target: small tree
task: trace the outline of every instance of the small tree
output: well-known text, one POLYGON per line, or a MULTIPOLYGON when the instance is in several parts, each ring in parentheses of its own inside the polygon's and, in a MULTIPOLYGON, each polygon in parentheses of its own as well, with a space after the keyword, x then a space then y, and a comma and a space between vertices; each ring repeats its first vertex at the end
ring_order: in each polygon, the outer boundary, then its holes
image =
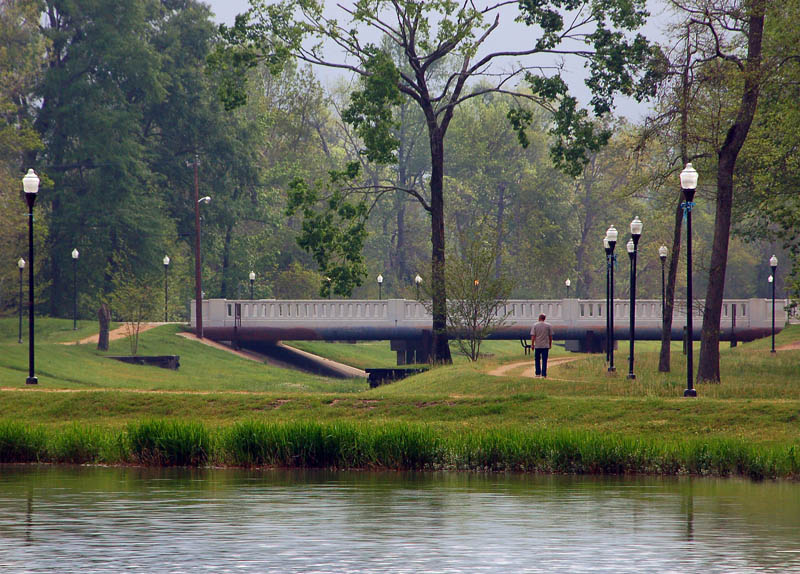
POLYGON ((498 312, 505 306, 511 290, 511 283, 504 277, 495 275, 496 248, 479 236, 471 240, 461 242, 462 247, 460 257, 449 257, 446 267, 446 278, 449 294, 447 302, 447 318, 450 335, 455 339, 459 351, 473 361, 478 361, 482 341, 494 330, 503 324, 506 318, 498 312))
POLYGON ((130 272, 119 272, 113 280, 114 289, 111 299, 111 306, 118 319, 124 323, 126 336, 129 342, 132 355, 136 355, 138 351, 138 341, 141 324, 156 314, 159 306, 158 295, 160 294, 151 281, 134 277, 130 272))

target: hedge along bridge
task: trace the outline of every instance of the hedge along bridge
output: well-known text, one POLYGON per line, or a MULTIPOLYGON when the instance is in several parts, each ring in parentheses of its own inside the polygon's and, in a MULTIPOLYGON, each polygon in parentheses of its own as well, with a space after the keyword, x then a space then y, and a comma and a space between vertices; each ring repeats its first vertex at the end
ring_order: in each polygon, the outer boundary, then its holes
MULTIPOLYGON (((400 299, 376 300, 247 300, 203 299, 203 335, 213 340, 230 341, 235 345, 261 345, 294 340, 389 340, 400 365, 428 361, 433 319, 424 305, 417 301, 400 299)), ((606 300, 556 299, 552 300, 510 300, 499 308, 497 317, 504 322, 489 335, 489 339, 529 339, 531 327, 543 312, 553 327, 555 340, 565 340, 567 350, 602 353, 606 347, 606 300)), ((770 335, 772 327, 772 299, 726 299, 723 303, 720 339, 743 342, 770 335)), ((661 300, 637 300, 635 307, 635 335, 638 340, 660 340, 662 327, 661 300)), ((614 300, 614 339, 629 339, 630 304, 628 300, 614 300)), ((671 336, 673 340, 683 340, 686 321, 686 306, 676 301, 671 336)), ((695 301, 692 338, 700 340, 703 301, 695 301)), ((786 322, 785 300, 775 300, 776 333, 786 322)), ((191 300, 191 327, 195 327, 195 301, 191 300)))

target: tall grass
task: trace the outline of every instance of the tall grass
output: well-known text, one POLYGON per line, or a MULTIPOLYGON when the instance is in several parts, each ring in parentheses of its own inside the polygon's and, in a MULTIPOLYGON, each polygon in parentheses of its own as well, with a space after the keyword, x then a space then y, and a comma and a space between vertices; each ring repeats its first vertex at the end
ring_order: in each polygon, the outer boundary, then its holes
POLYGON ((251 420, 209 430, 201 423, 151 420, 128 425, 125 429, 110 431, 76 425, 63 429, 29 428, 17 423, 0 423, 0 462, 52 462, 198 466, 213 464, 245 467, 356 468, 367 469, 501 471, 582 474, 659 474, 663 475, 742 476, 755 479, 800 477, 800 445, 757 448, 737 439, 669 441, 572 430, 506 430, 449 432, 418 424, 371 424, 340 422, 330 423, 306 422, 274 423, 251 420))

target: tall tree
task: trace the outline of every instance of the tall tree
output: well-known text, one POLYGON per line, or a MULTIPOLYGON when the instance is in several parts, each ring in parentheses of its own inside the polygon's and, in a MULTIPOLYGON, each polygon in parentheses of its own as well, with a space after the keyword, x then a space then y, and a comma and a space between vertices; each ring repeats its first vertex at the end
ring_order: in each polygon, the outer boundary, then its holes
MULTIPOLYGON (((226 32, 227 39, 237 50, 231 62, 248 65, 261 58, 276 63, 289 56, 315 64, 351 71, 361 77, 365 86, 355 98, 351 121, 364 127, 362 134, 369 159, 388 161, 398 146, 389 129, 393 122, 390 109, 402 94, 416 102, 426 119, 431 167, 428 197, 416 196, 431 216, 431 278, 434 362, 450 362, 446 328, 445 240, 444 219, 445 137, 457 107, 469 99, 491 92, 507 92, 507 85, 516 79, 527 78, 532 91, 518 95, 554 110, 554 160, 563 165, 582 165, 585 150, 599 147, 608 136, 595 133, 587 113, 578 109, 577 101, 568 95, 566 84, 558 74, 544 75, 542 65, 530 58, 538 54, 558 56, 570 54, 587 61, 593 108, 598 115, 610 111, 614 93, 637 93, 636 74, 653 53, 642 36, 629 40, 624 33, 641 27, 645 18, 644 1, 532 2, 460 3, 449 0, 359 0, 350 8, 342 8, 352 21, 346 25, 328 16, 323 1, 289 0, 273 4, 252 0, 252 10, 237 18, 235 28, 226 32), (501 16, 519 20, 541 31, 523 47, 488 51, 487 39, 502 29, 501 16), (365 37, 377 33, 388 37, 404 56, 409 68, 400 68, 365 37), (522 60, 528 61, 505 73, 490 69, 493 63, 522 60), (345 53, 341 58, 326 57, 323 41, 330 40, 345 53), (467 81, 480 77, 494 83, 471 91, 467 81), (446 61, 455 71, 441 79, 434 71, 446 61), (585 45, 577 49, 566 46, 575 39, 585 45)), ((516 126, 522 130, 530 115, 511 114, 516 126)))
POLYGON ((740 75, 740 99, 734 119, 726 131, 724 140, 717 153, 716 188, 716 215, 708 285, 706 293, 697 378, 698 382, 720 382, 719 351, 719 332, 729 244, 734 188, 734 175, 737 158, 747 138, 756 110, 761 86, 765 78, 762 62, 762 53, 764 22, 768 3, 764 0, 747 0, 732 7, 704 4, 692 13, 697 26, 704 28, 708 32, 707 57, 724 64, 740 75), (726 33, 729 29, 745 37, 726 39, 726 33))

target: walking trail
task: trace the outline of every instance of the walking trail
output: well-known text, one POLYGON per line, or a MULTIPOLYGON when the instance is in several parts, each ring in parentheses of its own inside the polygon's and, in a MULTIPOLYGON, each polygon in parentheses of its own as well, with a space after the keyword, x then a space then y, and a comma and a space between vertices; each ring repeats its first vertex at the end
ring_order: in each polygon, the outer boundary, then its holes
MULTIPOLYGON (((117 340, 127 336, 126 325, 122 325, 109 331, 109 341, 117 340)), ((88 344, 92 343, 96 344, 99 340, 99 334, 95 334, 77 341, 71 341, 60 343, 65 345, 88 344)), ((142 322, 139 327, 139 331, 140 333, 159 326, 167 324, 162 322, 142 322)))
MULTIPOLYGON (((508 364, 499 367, 488 372, 489 375, 498 376, 507 376, 510 372, 522 367, 527 367, 518 373, 514 373, 515 376, 521 376, 531 378, 535 378, 534 363, 532 358, 527 360, 508 364)), ((554 366, 577 360, 583 357, 558 357, 548 360, 548 368, 554 366)))

